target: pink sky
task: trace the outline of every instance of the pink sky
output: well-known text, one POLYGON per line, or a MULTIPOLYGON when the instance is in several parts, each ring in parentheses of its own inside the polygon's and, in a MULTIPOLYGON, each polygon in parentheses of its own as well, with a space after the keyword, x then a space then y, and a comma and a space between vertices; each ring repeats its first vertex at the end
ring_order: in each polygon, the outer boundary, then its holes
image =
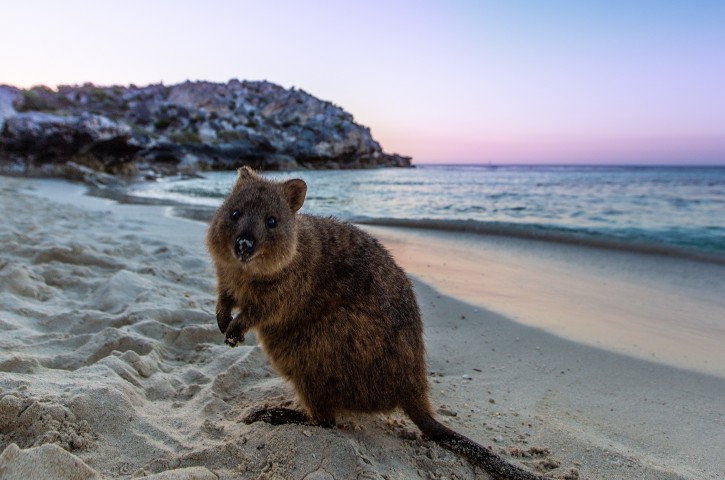
POLYGON ((380 139, 383 145, 391 144, 398 145, 403 152, 418 151, 417 163, 546 164, 626 164, 651 165, 725 165, 725 136, 717 137, 679 137, 673 136, 628 138, 624 135, 608 138, 575 136, 577 137, 528 138, 523 135, 514 139, 487 139, 471 135, 437 135, 433 132, 420 131, 407 136, 407 132, 380 139), (438 161, 441 158, 456 159, 446 162, 438 161))
POLYGON ((128 2, 10 0, 3 3, 0 33, 0 82, 21 86, 85 83, 118 84, 174 83, 186 80, 226 81, 232 78, 273 81, 287 87, 295 86, 341 106, 370 128, 386 150, 413 156, 416 163, 636 163, 725 164, 725 2, 716 1, 508 2, 471 1, 449 2, 424 0, 340 2, 318 0, 261 2, 231 0, 128 2))

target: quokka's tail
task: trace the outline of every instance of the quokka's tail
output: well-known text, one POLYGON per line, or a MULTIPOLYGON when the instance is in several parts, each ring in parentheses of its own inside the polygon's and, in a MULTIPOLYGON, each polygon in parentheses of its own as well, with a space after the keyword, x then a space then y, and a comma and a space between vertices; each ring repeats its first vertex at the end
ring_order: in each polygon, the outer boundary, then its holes
POLYGON ((503 480, 544 480, 544 478, 528 471, 507 461, 495 453, 485 448, 481 445, 454 431, 437 421, 427 409, 414 407, 404 409, 409 417, 425 435, 443 447, 463 456, 473 463, 481 467, 496 478, 503 480))

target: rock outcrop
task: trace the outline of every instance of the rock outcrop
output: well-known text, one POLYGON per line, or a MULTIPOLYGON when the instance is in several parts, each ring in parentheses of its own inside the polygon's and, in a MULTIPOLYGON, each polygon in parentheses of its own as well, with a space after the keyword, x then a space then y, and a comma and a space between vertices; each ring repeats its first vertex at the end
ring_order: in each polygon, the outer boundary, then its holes
POLYGON ((119 175, 192 173, 199 170, 224 170, 237 168, 244 164, 266 170, 283 170, 301 168, 339 168, 406 167, 412 163, 409 157, 384 153, 368 128, 355 123, 352 116, 336 105, 320 100, 301 90, 284 88, 271 83, 232 80, 226 84, 206 82, 187 82, 170 86, 159 85, 119 87, 77 86, 61 86, 54 90, 44 87, 22 90, 0 85, 0 167, 4 172, 50 174, 67 171, 69 162, 77 172, 78 168, 119 175))
POLYGON ((16 114, 13 104, 20 98, 20 91, 16 88, 4 85, 0 85, 0 131, 2 131, 5 121, 5 119, 16 114))

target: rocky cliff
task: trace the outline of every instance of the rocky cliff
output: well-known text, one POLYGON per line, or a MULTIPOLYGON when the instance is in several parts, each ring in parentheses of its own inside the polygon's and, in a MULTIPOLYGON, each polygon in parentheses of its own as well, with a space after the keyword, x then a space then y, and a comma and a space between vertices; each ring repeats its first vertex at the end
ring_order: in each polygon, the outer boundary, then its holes
POLYGON ((236 168, 243 164, 266 170, 283 170, 299 168, 364 168, 390 166, 409 167, 412 159, 400 155, 384 153, 367 128, 354 122, 352 115, 332 103, 320 100, 301 90, 284 88, 266 81, 258 82, 232 80, 225 84, 205 82, 187 82, 170 86, 159 85, 98 87, 91 84, 80 86, 60 86, 56 91, 43 86, 23 90, 0 85, 0 172, 54 174, 68 170, 68 166, 120 175, 161 175, 202 170, 223 170, 236 168))

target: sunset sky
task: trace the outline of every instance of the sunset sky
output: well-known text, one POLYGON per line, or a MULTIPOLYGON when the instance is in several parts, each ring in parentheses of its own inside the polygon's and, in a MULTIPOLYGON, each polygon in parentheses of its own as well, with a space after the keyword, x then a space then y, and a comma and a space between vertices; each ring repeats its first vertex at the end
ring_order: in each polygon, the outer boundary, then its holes
POLYGON ((22 87, 79 83, 118 84, 177 83, 188 79, 225 82, 232 78, 272 81, 286 87, 296 87, 341 106, 369 128, 387 151, 414 156, 415 163, 604 163, 725 164, 725 1, 469 1, 190 1, 68 1, 5 0, 0 5, 0 82, 22 87))

